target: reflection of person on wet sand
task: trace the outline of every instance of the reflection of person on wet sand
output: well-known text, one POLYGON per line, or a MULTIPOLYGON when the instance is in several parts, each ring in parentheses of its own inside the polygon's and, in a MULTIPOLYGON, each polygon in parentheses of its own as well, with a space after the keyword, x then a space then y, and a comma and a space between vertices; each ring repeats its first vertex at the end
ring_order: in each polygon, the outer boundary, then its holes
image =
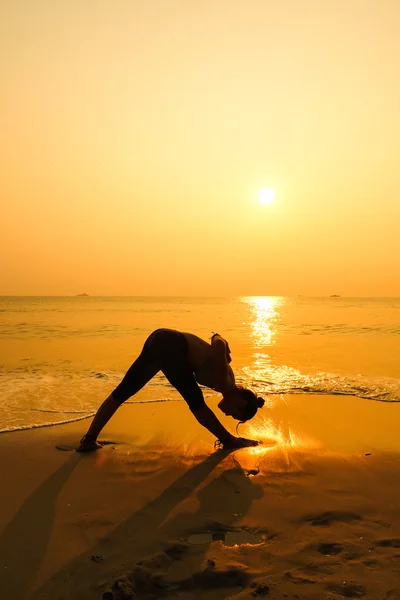
POLYGON ((135 394, 161 370, 168 380, 184 398, 197 421, 215 436, 225 448, 238 448, 257 445, 256 441, 233 436, 223 426, 212 411, 205 403, 199 384, 215 390, 223 394, 218 406, 223 413, 241 422, 251 419, 263 405, 265 401, 250 390, 236 384, 234 374, 230 366, 231 356, 228 342, 218 334, 214 334, 209 343, 192 334, 164 328, 154 331, 147 339, 140 355, 129 369, 122 381, 99 408, 88 431, 77 448, 77 452, 89 452, 102 447, 101 443, 97 442, 98 435, 122 403, 135 394))

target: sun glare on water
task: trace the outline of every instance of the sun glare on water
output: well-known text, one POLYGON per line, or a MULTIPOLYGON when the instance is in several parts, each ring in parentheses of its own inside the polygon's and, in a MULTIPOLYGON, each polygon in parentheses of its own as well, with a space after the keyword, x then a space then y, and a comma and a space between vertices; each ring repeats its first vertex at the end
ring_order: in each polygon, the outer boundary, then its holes
POLYGON ((270 188, 265 188, 267 189, 262 189, 258 194, 258 199, 260 203, 266 205, 270 204, 274 201, 275 197, 275 192, 274 190, 270 188))

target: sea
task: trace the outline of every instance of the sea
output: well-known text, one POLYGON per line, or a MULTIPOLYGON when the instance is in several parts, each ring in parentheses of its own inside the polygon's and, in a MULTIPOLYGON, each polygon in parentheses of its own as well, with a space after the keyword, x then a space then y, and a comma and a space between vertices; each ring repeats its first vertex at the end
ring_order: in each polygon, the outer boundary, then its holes
MULTIPOLYGON (((368 402, 400 402, 400 298, 379 298, 246 296, 232 298, 190 297, 0 297, 0 433, 60 424, 87 418, 113 390, 140 352, 148 335, 161 326, 193 333, 207 340, 217 331, 228 340, 232 354, 232 366, 238 383, 244 384, 267 398, 285 394, 307 394, 357 396, 368 402)), ((128 402, 151 403, 184 401, 160 373, 128 402)), ((214 391, 203 388, 205 398, 216 395, 214 391)))

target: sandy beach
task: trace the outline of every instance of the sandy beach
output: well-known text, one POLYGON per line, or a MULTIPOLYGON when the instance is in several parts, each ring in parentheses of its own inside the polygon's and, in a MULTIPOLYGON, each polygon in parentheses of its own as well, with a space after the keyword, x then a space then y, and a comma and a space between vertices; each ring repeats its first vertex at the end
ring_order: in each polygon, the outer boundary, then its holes
POLYGON ((260 447, 232 452, 214 451, 212 437, 197 424, 184 403, 123 406, 100 436, 109 443, 96 454, 80 455, 67 448, 75 446, 84 430, 86 422, 1 435, 2 508, 0 525, 1 597, 14 600, 69 600, 163 598, 186 600, 259 597, 320 599, 363 598, 374 600, 400 598, 400 504, 398 406, 350 398, 290 395, 271 398, 267 409, 241 433, 257 437, 263 441, 260 447))

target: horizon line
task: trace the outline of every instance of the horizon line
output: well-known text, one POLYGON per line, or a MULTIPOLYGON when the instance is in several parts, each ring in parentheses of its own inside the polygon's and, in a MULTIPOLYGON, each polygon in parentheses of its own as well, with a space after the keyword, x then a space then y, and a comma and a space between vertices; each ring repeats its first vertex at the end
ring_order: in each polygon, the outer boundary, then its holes
POLYGON ((330 294, 247 294, 217 295, 195 294, 138 294, 134 295, 130 294, 0 294, 0 298, 232 298, 255 297, 288 297, 295 298, 299 297, 308 298, 400 298, 400 295, 352 295, 330 294))

